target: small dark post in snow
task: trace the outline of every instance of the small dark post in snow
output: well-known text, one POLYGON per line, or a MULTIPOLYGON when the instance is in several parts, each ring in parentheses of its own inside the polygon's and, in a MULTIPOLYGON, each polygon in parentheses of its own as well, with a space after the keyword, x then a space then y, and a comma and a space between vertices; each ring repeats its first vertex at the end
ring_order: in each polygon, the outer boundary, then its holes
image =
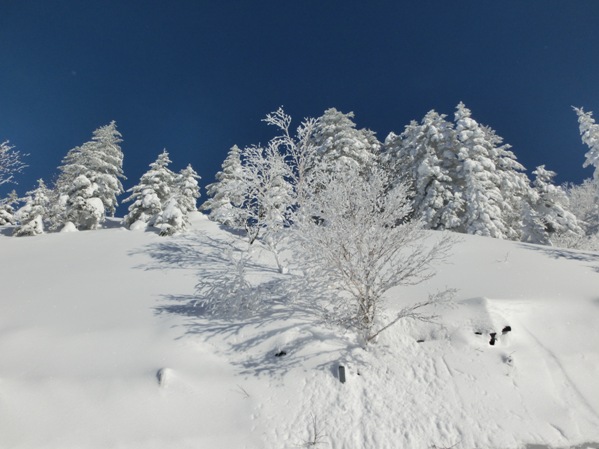
POLYGON ((346 378, 345 377, 345 367, 341 365, 339 365, 338 369, 339 379, 341 383, 345 383, 346 378))

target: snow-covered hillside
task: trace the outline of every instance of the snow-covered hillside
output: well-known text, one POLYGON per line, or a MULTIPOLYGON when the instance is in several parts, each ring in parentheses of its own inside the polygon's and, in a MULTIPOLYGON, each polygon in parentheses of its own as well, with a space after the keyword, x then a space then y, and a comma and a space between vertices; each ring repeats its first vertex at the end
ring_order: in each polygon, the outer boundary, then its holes
MULTIPOLYGON (((221 275, 227 266, 227 250, 245 245, 199 214, 190 233, 170 238, 118 228, 17 238, 0 235, 2 260, 0 306, 0 448, 104 449, 265 448, 326 447, 338 449, 435 448, 518 448, 538 443, 562 448, 599 441, 599 254, 579 252, 470 236, 461 236, 449 263, 439 266, 437 276, 425 284, 391 291, 387 300, 390 311, 425 298, 428 293, 447 287, 458 288, 455 307, 439 310, 441 326, 404 321, 382 334, 378 342, 363 350, 352 332, 319 324, 316 304, 279 302, 242 322, 216 321, 199 316, 193 292, 198 281, 221 275), (345 366, 346 383, 339 382, 338 366, 345 366)), ((272 292, 283 285, 285 275, 278 274, 271 254, 255 249, 251 254, 250 281, 255 284, 267 283, 272 292)))

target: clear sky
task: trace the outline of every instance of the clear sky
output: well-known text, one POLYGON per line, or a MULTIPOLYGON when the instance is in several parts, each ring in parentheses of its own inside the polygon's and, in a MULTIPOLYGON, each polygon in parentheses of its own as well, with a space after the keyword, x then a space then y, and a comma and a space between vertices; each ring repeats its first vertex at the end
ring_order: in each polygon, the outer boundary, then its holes
POLYGON ((124 137, 126 188, 132 187, 164 147, 169 151, 176 171, 191 163, 202 177, 201 186, 211 181, 233 143, 242 146, 267 141, 273 131, 259 120, 282 104, 297 122, 304 116, 319 116, 328 107, 355 112, 358 126, 373 129, 382 141, 391 130, 399 134, 411 119, 419 120, 431 108, 453 117, 455 105, 463 100, 478 121, 494 128, 512 147, 519 160, 530 170, 541 163, 559 173, 558 182, 579 181, 592 175, 591 169, 582 169, 586 148, 581 143, 572 104, 599 113, 599 0, 414 0, 410 1, 262 0, 0 0, 0 137, 28 154, 28 167, 16 187, 21 194, 33 187, 37 177, 51 181, 66 151, 90 139, 93 130, 115 119, 124 137))

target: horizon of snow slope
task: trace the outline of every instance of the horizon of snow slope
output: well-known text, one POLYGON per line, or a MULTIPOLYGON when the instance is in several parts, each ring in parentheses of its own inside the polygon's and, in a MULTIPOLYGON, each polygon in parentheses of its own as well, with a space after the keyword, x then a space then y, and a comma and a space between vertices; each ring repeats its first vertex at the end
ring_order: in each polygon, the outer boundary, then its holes
POLYGON ((435 310, 440 316, 438 325, 404 320, 383 333, 376 344, 362 348, 353 332, 320 323, 317 304, 293 292, 285 283, 292 275, 277 274, 273 256, 258 247, 251 250, 247 279, 273 303, 242 320, 230 321, 204 318, 194 296, 196 283, 221 277, 230 266, 229 253, 238 254, 247 244, 198 213, 188 234, 162 238, 151 232, 133 232, 115 226, 103 230, 13 238, 0 235, 2 293, 0 301, 0 448, 244 448, 330 447, 335 449, 438 448, 501 449, 546 446, 599 448, 599 405, 599 253, 573 251, 463 235, 447 264, 439 265, 437 277, 417 286, 393 289, 386 297, 389 314, 430 294, 446 287, 458 289, 454 307, 435 310), (346 368, 346 383, 338 381, 339 364, 346 368))

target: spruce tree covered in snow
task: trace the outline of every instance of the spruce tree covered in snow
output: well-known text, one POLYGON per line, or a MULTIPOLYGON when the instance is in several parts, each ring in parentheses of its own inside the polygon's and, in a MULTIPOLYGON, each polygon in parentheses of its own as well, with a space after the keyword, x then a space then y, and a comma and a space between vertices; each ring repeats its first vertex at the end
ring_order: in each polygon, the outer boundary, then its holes
MULTIPOLYGON (((150 164, 150 169, 142 175, 138 184, 127 191, 132 194, 122 202, 132 202, 128 209, 128 213, 124 218, 124 223, 126 227, 130 228, 139 226, 154 225, 157 219, 163 210, 163 206, 172 198, 176 176, 168 167, 171 162, 168 153, 165 149, 158 157, 156 161, 150 164)), ((173 215, 177 215, 176 207, 172 204, 173 215)))
POLYGON ((569 200, 564 190, 560 187, 553 184, 553 179, 557 174, 552 171, 546 170, 544 165, 538 167, 533 172, 535 179, 533 183, 536 200, 532 205, 532 207, 542 221, 547 235, 549 243, 553 241, 553 236, 572 239, 581 237, 584 233, 578 222, 577 218, 569 210, 569 200))
MULTIPOLYGON (((539 244, 546 245, 550 243, 548 234, 543 220, 537 211, 529 204, 526 201, 522 206, 522 222, 521 241, 528 243, 539 244)), ((534 201, 536 204, 536 195, 534 201)))
POLYGON ((222 165, 222 170, 217 173, 215 182, 206 186, 206 191, 209 198, 202 204, 201 209, 209 211, 209 217, 213 220, 230 227, 240 229, 244 228, 246 215, 242 208, 245 200, 246 192, 246 187, 243 177, 243 171, 241 159, 241 151, 235 144, 229 151, 227 156, 222 165))
POLYGON ((190 164, 185 169, 181 170, 175 177, 174 184, 169 198, 163 204, 161 212, 157 216, 154 225, 160 229, 160 235, 164 236, 173 234, 183 231, 188 228, 190 224, 188 215, 191 212, 197 211, 196 202, 200 194, 198 182, 199 177, 190 164))
POLYGON ((188 212, 186 211, 182 201, 182 196, 176 191, 163 205, 154 222, 154 226, 160 229, 160 235, 165 236, 172 235, 188 228, 189 226, 188 212))
POLYGON ((197 211, 197 201, 201 195, 198 180, 202 178, 197 173, 192 167, 190 163, 185 169, 182 169, 176 177, 175 184, 176 189, 180 197, 179 201, 183 210, 186 214, 197 211))
POLYGON ((66 223, 72 223, 77 229, 88 230, 98 229, 105 217, 105 211, 103 203, 98 194, 98 185, 90 180, 85 174, 81 174, 72 181, 66 193, 67 197, 66 204, 65 217, 66 223))
POLYGON ((346 166, 357 167, 362 171, 366 171, 377 162, 381 147, 373 132, 368 130, 356 130, 356 124, 351 120, 354 116, 353 112, 345 114, 331 107, 322 116, 318 118, 312 133, 312 142, 316 149, 317 161, 329 170, 343 170, 346 166))
POLYGON ((19 221, 19 225, 14 232, 14 236, 32 236, 44 233, 44 217, 46 216, 50 193, 43 180, 39 178, 37 188, 32 191, 27 192, 26 203, 17 213, 17 217, 19 221))
POLYGON ((457 143, 453 126, 445 117, 432 110, 427 113, 420 124, 414 121, 409 124, 401 135, 390 133, 385 142, 385 152, 383 158, 394 179, 394 182, 406 182, 410 187, 410 194, 412 198, 415 218, 421 220, 425 227, 433 229, 454 229, 459 227, 462 208, 461 193, 453 178, 455 170, 455 154, 453 150, 457 143))
POLYGON ((19 203, 20 200, 15 190, 13 190, 8 196, 7 198, 0 200, 0 226, 7 225, 11 225, 15 224, 16 220, 15 215, 15 205, 19 203))
POLYGON ((53 227, 57 228, 66 221, 73 222, 78 229, 96 229, 104 221, 107 214, 113 216, 117 206, 117 196, 124 192, 120 179, 125 179, 122 169, 123 155, 119 145, 122 140, 121 135, 116 129, 116 125, 114 121, 107 125, 94 130, 92 140, 70 150, 63 160, 55 187, 57 200, 52 212, 53 227))
POLYGON ((507 145, 502 145, 502 140, 489 128, 481 125, 472 118, 470 110, 461 102, 457 107, 455 115, 457 138, 457 161, 456 178, 463 192, 464 212, 462 223, 463 232, 498 238, 518 238, 520 230, 521 204, 527 193, 527 179, 520 171, 524 169, 517 161, 507 145))
POLYGON ((574 108, 578 116, 579 127, 581 136, 583 143, 589 147, 589 151, 585 155, 586 159, 583 165, 583 167, 593 166, 595 168, 594 175, 594 179, 599 179, 599 125, 595 123, 595 121, 592 116, 592 112, 586 112, 581 108, 574 108))
POLYGON ((113 120, 110 124, 100 127, 93 132, 92 140, 84 145, 87 152, 89 152, 89 163, 87 168, 90 172, 88 179, 97 185, 97 197, 101 199, 104 209, 109 216, 113 216, 118 205, 117 196, 121 195, 124 191, 121 180, 125 178, 122 167, 123 163, 123 154, 119 144, 122 142, 122 135, 116 128, 116 124, 113 120))
POLYGON ((487 126, 483 126, 483 130, 487 135, 488 140, 493 145, 491 154, 498 177, 499 188, 503 198, 501 205, 501 209, 502 219, 505 225, 506 231, 506 238, 513 240, 519 240, 521 235, 522 223, 522 208, 524 203, 529 199, 531 192, 530 182, 528 176, 524 173, 525 167, 517 161, 515 154, 510 150, 511 146, 503 143, 503 138, 497 135, 494 130, 487 126))
POLYGON ((10 145, 8 141, 0 142, 0 186, 6 183, 14 182, 14 175, 20 173, 26 166, 22 161, 23 154, 10 145))

